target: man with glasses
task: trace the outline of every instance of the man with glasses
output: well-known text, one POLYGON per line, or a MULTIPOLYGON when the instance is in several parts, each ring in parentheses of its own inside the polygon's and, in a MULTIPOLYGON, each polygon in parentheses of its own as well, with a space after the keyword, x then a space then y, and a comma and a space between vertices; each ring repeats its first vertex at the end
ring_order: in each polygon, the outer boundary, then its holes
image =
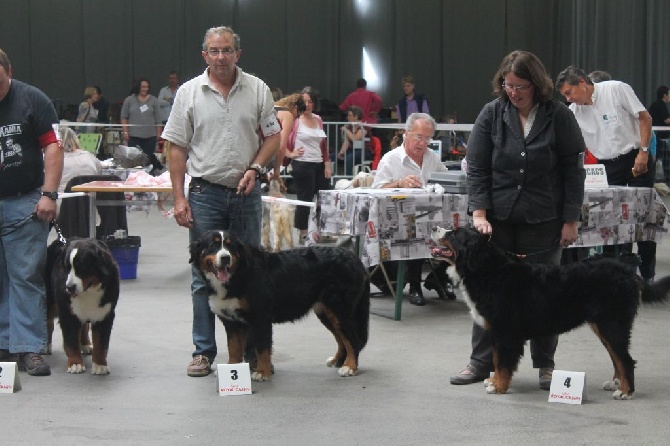
POLYGON ((6 54, 0 48, 0 362, 17 361, 19 369, 35 376, 51 375, 50 368, 41 355, 45 348, 47 335, 44 274, 49 223, 56 218, 56 203, 63 164, 63 151, 59 145, 53 126, 58 123, 56 112, 50 100, 43 92, 32 86, 12 78, 12 67, 6 54))
MULTIPOLYGON (((420 188, 426 186, 431 173, 446 171, 446 167, 442 163, 439 155, 427 148, 436 130, 436 122, 431 116, 425 113, 413 113, 408 118, 405 124, 405 138, 403 144, 388 152, 383 156, 378 166, 372 188, 420 188)), ((424 259, 406 261, 407 269, 406 279, 410 286, 410 304, 421 306, 426 304, 421 287, 421 275, 424 259)), ((429 276, 424 284, 427 289, 437 289, 440 298, 451 298, 444 292, 447 283, 445 262, 441 262, 438 267, 437 274, 429 276), (437 279, 441 281, 441 287, 436 284, 437 279)))
MULTIPOLYGON (((605 166, 608 183, 612 185, 653 188, 654 182, 654 161, 649 149, 652 133, 652 118, 629 85, 616 80, 594 83, 582 69, 570 65, 557 76, 556 87, 564 98, 571 103, 570 107, 579 125, 588 150, 605 166)), ((640 241, 638 245, 638 253, 643 260, 640 266, 640 274, 649 283, 653 282, 655 273, 656 242, 651 241, 640 241)), ((609 256, 615 256, 614 246, 605 246, 602 251, 609 256)), ((632 244, 624 244, 623 252, 632 252, 632 244)))
MULTIPOLYGON (((196 241, 206 230, 230 230, 249 245, 259 246, 262 209, 259 176, 262 170, 275 155, 279 144, 281 128, 277 120, 269 87, 261 80, 245 72, 236 65, 241 55, 240 38, 230 27, 217 27, 207 30, 203 43, 202 56, 208 66, 203 74, 183 84, 177 91, 172 109, 162 137, 170 143, 170 173, 174 197, 175 219, 179 225, 188 228, 190 242, 196 241), (186 172, 191 176, 188 200, 185 195, 184 182, 186 172)), ((206 285, 194 266, 192 270, 193 342, 196 347, 186 371, 189 376, 207 376, 217 353, 215 334, 215 316, 210 309, 206 285)))

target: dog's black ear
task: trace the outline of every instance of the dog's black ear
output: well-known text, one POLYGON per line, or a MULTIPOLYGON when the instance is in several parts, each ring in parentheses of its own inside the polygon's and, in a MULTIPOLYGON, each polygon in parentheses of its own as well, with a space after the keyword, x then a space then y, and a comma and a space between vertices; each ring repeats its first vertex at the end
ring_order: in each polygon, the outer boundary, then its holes
POLYGON ((189 245, 189 252, 190 256, 189 259, 189 263, 192 264, 196 261, 200 251, 200 244, 199 240, 196 240, 189 245))
POLYGON ((484 267, 487 262, 488 254, 488 243, 490 236, 477 233, 470 238, 465 251, 467 265, 469 270, 473 271, 477 271, 483 267, 484 267))

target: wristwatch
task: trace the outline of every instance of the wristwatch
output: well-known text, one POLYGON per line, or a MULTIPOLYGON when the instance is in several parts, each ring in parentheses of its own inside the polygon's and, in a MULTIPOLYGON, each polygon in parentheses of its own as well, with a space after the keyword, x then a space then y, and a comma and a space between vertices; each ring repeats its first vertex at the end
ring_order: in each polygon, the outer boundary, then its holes
POLYGON ((649 147, 645 147, 643 146, 639 148, 641 149, 640 150, 643 152, 647 153, 649 149, 647 148, 649 147))
POLYGON ((45 197, 47 197, 54 201, 56 201, 57 200, 59 195, 57 191, 50 192, 44 191, 42 191, 41 195, 45 197))
POLYGON ((257 175, 257 177, 261 177, 263 168, 260 164, 256 163, 251 163, 247 169, 248 170, 252 170, 256 171, 257 175))

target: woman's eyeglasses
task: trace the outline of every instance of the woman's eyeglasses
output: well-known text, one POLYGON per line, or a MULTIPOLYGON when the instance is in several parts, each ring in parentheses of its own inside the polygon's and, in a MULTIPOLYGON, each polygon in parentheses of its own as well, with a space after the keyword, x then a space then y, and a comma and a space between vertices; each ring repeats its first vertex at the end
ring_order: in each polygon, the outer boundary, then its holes
POLYGON ((533 84, 523 85, 510 85, 503 83, 502 86, 507 92, 511 92, 513 91, 518 92, 522 92, 527 90, 531 88, 533 84))

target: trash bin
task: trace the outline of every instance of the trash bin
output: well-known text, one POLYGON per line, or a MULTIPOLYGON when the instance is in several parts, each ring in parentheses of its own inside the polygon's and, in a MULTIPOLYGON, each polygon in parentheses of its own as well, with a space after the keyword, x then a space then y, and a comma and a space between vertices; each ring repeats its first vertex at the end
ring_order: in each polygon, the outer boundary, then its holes
POLYGON ((120 279, 137 279, 137 269, 139 253, 139 249, 141 245, 141 236, 129 236, 122 238, 117 238, 113 236, 108 236, 104 239, 118 265, 119 269, 120 279))

